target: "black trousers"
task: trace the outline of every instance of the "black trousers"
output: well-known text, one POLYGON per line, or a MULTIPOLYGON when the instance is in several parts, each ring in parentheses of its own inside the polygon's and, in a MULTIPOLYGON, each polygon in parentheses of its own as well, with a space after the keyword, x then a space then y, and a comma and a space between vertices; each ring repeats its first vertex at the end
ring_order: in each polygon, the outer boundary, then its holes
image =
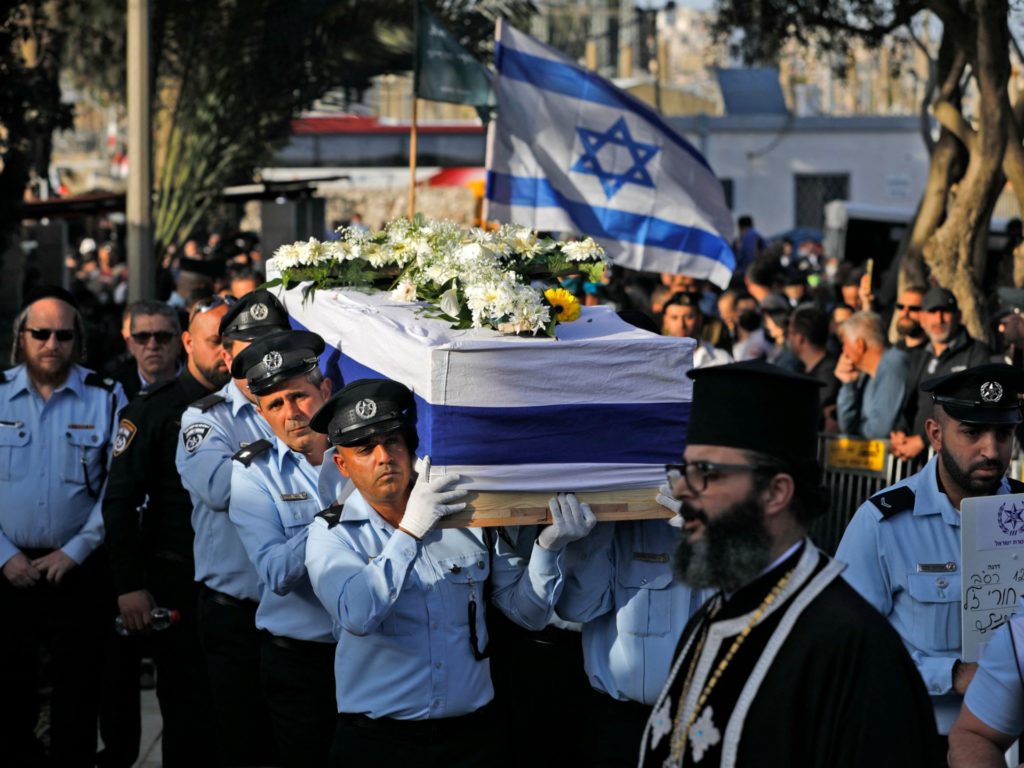
POLYGON ((119 613, 115 590, 109 574, 109 563, 104 555, 102 565, 107 572, 109 604, 105 629, 104 650, 105 654, 103 684, 100 694, 99 729, 103 747, 97 756, 97 768, 132 768, 139 756, 141 737, 140 664, 148 639, 140 636, 120 636, 113 630, 114 623, 119 613))
POLYGON ((256 603, 237 599, 202 586, 198 601, 199 631, 207 667, 222 749, 223 764, 230 766, 270 766, 278 763, 269 711, 260 681, 260 652, 262 637, 255 625, 256 603))
POLYGON ((264 632, 261 653, 261 674, 264 692, 269 709, 279 756, 284 766, 291 768, 321 767, 327 764, 337 713, 334 673, 335 644, 304 641, 277 637, 264 632))
MULTIPOLYGON (((50 716, 50 756, 53 766, 92 766, 95 758, 105 630, 109 631, 109 592, 105 592, 101 557, 94 554, 69 571, 58 586, 43 580, 28 588, 16 588, 0 575, 0 616, 4 617, 0 637, 0 744, 3 750, 2 762, 9 765, 39 765, 42 749, 33 735, 39 714, 40 650, 45 644, 51 655, 52 692, 50 716)), ((45 552, 24 552, 32 559, 45 552)))
POLYGON ((363 715, 342 713, 338 715, 333 744, 330 751, 329 768, 346 768, 350 766, 378 765, 385 766, 400 765, 404 768, 467 768, 502 764, 502 751, 508 746, 500 738, 492 709, 488 706, 469 715, 445 719, 404 721, 387 718, 372 719, 363 715))
POLYGON ((157 670, 157 694, 163 722, 162 755, 164 768, 223 765, 216 729, 216 722, 206 665, 199 637, 196 610, 198 591, 192 563, 153 558, 148 567, 146 577, 147 586, 158 606, 180 611, 181 620, 169 629, 152 633, 150 637, 157 670))
POLYGON ((651 711, 651 706, 639 702, 621 701, 601 692, 591 689, 587 705, 589 737, 584 741, 585 766, 589 768, 632 768, 638 764, 641 738, 651 711))
POLYGON ((504 746, 498 762, 499 766, 529 765, 533 768, 551 768, 578 765, 580 760, 580 743, 578 738, 554 738, 539 751, 535 741, 523 735, 537 732, 538 710, 557 716, 560 733, 591 735, 592 725, 586 720, 585 707, 591 688, 584 672, 581 633, 549 627, 540 632, 528 631, 513 623, 498 610, 488 607, 488 621, 491 674, 495 692, 494 706, 501 724, 499 737, 504 746))

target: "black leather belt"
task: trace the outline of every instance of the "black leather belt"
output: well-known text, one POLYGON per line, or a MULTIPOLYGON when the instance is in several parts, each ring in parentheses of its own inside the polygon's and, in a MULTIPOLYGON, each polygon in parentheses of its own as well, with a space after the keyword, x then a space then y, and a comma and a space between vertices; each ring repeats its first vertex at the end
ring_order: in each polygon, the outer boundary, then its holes
POLYGON ((329 654, 333 657, 336 647, 336 643, 330 642, 311 641, 298 639, 275 635, 265 630, 261 631, 269 643, 280 648, 295 652, 304 653, 311 653, 329 654))
POLYGON ((203 598, 222 606, 242 609, 253 612, 257 609, 258 605, 256 601, 241 599, 225 593, 220 592, 209 587, 204 584, 202 587, 203 598))
POLYGON ((338 719, 354 727, 394 734, 409 739, 428 739, 432 737, 451 737, 474 731, 492 719, 493 708, 489 704, 467 715, 446 718, 411 720, 403 720, 386 717, 371 718, 364 714, 352 713, 340 713, 338 719))

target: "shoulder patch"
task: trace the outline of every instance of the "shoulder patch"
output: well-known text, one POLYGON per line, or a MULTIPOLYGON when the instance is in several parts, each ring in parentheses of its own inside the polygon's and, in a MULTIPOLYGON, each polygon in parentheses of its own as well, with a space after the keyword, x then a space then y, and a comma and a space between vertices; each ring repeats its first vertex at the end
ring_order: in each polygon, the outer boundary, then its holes
POLYGON ((251 465, 252 461, 259 455, 263 453, 272 446, 271 442, 265 439, 261 439, 248 444, 242 448, 232 456, 232 459, 239 462, 247 467, 251 465))
POLYGON ((1007 477, 1008 486, 1009 486, 1010 493, 1024 493, 1024 482, 1011 477, 1007 477))
POLYGON ((226 402, 226 398, 217 393, 212 393, 190 404, 190 407, 194 407, 204 412, 221 403, 226 402))
POLYGON ((148 398, 174 384, 178 380, 173 378, 164 381, 158 382, 143 390, 138 396, 144 399, 148 398))
POLYGON ((328 529, 332 528, 340 522, 341 517, 343 510, 343 505, 333 505, 319 512, 316 516, 325 520, 328 525, 328 529))
POLYGON ((94 372, 85 375, 84 382, 87 385, 100 388, 110 392, 114 392, 115 383, 113 379, 100 376, 100 375, 94 372))
POLYGON ((207 436, 212 428, 210 424, 200 422, 196 422, 183 429, 181 433, 182 442, 186 452, 190 454, 194 453, 207 436))
POLYGON ((887 519, 899 513, 912 510, 915 502, 915 492, 907 486, 901 486, 896 488, 885 490, 869 498, 870 502, 876 506, 882 515, 883 519, 887 519))
POLYGON ((137 432, 137 428, 129 419, 121 419, 113 443, 113 456, 120 456, 129 446, 137 432))

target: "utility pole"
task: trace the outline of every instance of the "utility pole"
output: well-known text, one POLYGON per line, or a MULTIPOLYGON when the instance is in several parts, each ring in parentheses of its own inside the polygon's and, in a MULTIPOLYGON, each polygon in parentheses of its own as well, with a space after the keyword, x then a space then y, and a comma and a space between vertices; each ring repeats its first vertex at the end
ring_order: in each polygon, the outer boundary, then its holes
POLYGON ((127 85, 129 173, 127 191, 127 241, 129 276, 129 301, 154 298, 156 289, 155 255, 153 248, 152 196, 151 103, 151 57, 150 32, 151 0, 127 0, 127 85))

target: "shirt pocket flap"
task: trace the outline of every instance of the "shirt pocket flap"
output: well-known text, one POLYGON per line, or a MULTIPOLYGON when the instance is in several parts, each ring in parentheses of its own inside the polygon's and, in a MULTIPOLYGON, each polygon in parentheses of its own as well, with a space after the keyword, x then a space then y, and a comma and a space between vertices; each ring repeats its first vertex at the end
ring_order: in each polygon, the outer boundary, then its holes
POLYGON ((82 429, 71 429, 66 432, 66 437, 70 445, 78 447, 89 448, 98 448, 102 443, 102 436, 97 430, 93 429, 88 430, 82 429))
POLYGON ((480 583, 487 579, 490 572, 489 558, 486 552, 482 550, 477 553, 469 553, 454 557, 439 559, 438 563, 445 575, 445 579, 452 583, 459 584, 480 583))
POLYGON ((311 522, 320 510, 316 499, 297 499, 293 500, 277 499, 275 503, 281 524, 286 530, 306 526, 311 522))
POLYGON ((924 603, 941 603, 958 602, 961 598, 961 577, 959 573, 913 573, 908 575, 908 591, 914 600, 924 603))
POLYGON ((28 429, 24 428, 0 428, 0 446, 19 447, 28 444, 30 440, 30 434, 28 429))
POLYGON ((668 588, 674 580, 670 564, 659 562, 647 562, 634 559, 627 568, 618 568, 617 578, 620 586, 629 589, 653 589, 658 590, 668 588))

